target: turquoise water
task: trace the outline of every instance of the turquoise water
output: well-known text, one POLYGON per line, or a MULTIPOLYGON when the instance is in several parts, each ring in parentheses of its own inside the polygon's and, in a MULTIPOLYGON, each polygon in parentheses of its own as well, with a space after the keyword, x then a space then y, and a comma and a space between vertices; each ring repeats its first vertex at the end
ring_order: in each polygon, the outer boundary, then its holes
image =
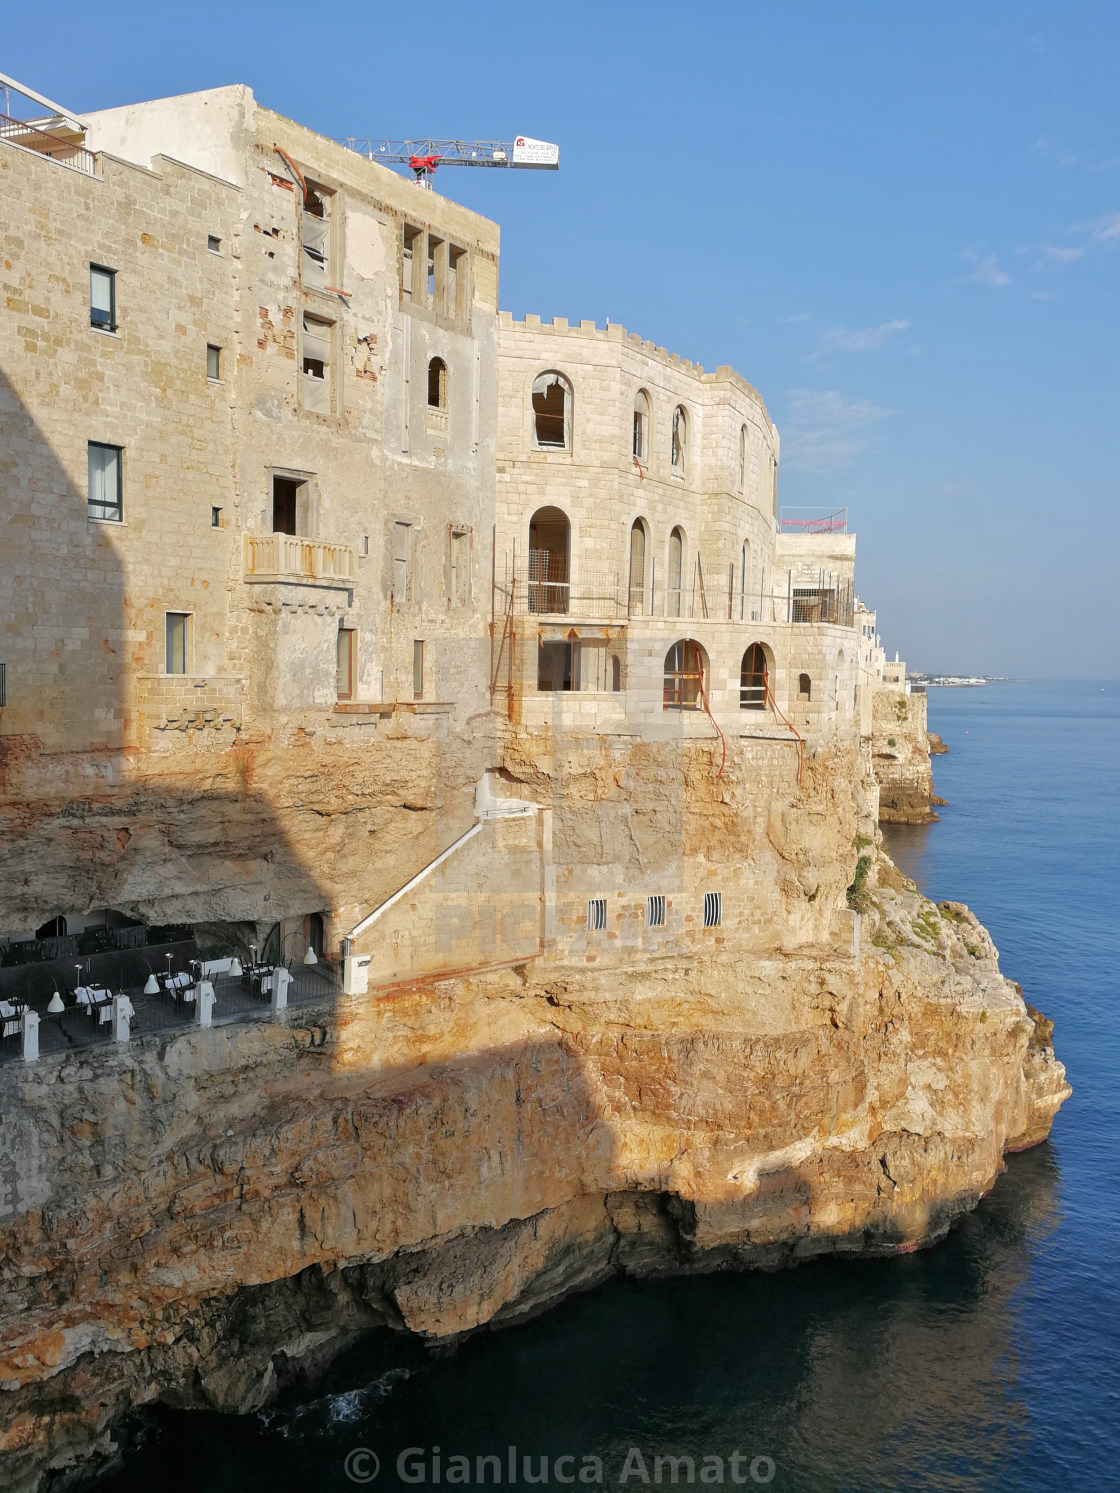
MULTIPOLYGON (((1046 1144, 1014 1158, 986 1201, 938 1248, 890 1261, 826 1261, 785 1273, 606 1285, 514 1330, 480 1334, 450 1354, 433 1356, 388 1334, 376 1334, 337 1362, 315 1399, 245 1418, 161 1412, 124 1470, 103 1482, 104 1493, 250 1493, 434 1486, 454 1481, 453 1455, 469 1456, 470 1486, 492 1485, 495 1465, 476 1466, 475 1457, 495 1454, 506 1487, 512 1444, 520 1487, 546 1470, 550 1488, 601 1466, 607 1487, 671 1486, 672 1465, 657 1456, 693 1457, 696 1484, 763 1486, 806 1493, 865 1493, 869 1490, 1091 1490, 1120 1488, 1120 1040, 1115 1013, 1120 951, 1120 684, 1016 685, 930 692, 930 722, 952 749, 934 762, 938 791, 949 801, 939 825, 891 832, 891 852, 930 896, 967 901, 993 933, 1005 970, 1056 1023, 1055 1042, 1075 1089, 1046 1144), (397 1455, 408 1446, 425 1450, 397 1472, 397 1455)), ((688 1481, 688 1463, 678 1462, 678 1486, 688 1481)))

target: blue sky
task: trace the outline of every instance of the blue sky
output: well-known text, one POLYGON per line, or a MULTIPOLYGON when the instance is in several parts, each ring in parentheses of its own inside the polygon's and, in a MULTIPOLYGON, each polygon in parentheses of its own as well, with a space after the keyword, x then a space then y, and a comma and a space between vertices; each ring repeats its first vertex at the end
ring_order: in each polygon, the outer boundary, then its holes
POLYGON ((365 4, 144 6, 108 0, 92 10, 56 0, 48 13, 22 6, 6 17, 2 69, 79 110, 245 81, 263 102, 328 135, 508 137, 519 131, 561 143, 560 174, 443 170, 438 187, 503 224, 502 305, 514 312, 613 320, 711 368, 729 362, 760 389, 783 435, 782 503, 847 505, 859 537, 859 592, 879 610, 884 642, 916 666, 1034 676, 1119 676, 1120 351, 1117 286, 1120 263, 1120 5, 1085 3, 863 3, 584 3, 365 4))

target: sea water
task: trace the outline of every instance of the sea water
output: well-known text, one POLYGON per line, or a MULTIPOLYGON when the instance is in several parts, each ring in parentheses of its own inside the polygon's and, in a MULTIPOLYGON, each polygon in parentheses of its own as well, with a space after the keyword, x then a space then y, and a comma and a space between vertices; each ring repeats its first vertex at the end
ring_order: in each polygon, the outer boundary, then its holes
POLYGON ((315 1395, 250 1417, 156 1411, 141 1447, 102 1485, 106 1493, 252 1493, 457 1485, 546 1487, 688 1485, 863 1493, 869 1490, 1120 1490, 1120 931, 1120 684, 1021 683, 930 692, 929 722, 951 748, 934 762, 938 792, 949 801, 936 826, 890 829, 887 847, 928 896, 967 902, 992 932, 1004 970, 1056 1024, 1055 1045, 1074 1087, 1048 1142, 1014 1158, 988 1198, 935 1248, 892 1260, 831 1259, 771 1275, 745 1273, 652 1282, 617 1281, 567 1301, 527 1325, 476 1335, 452 1352, 436 1354, 382 1331, 342 1356, 315 1395))

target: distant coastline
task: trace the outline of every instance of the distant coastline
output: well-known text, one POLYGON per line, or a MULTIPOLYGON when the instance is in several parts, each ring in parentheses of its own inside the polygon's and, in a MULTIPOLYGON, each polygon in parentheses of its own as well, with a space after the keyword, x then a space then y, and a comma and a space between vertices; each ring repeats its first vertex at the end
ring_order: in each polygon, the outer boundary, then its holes
POLYGON ((965 676, 961 675, 910 673, 909 678, 911 683, 929 688, 934 687, 975 687, 994 684, 1023 682, 1012 678, 1001 676, 965 676))

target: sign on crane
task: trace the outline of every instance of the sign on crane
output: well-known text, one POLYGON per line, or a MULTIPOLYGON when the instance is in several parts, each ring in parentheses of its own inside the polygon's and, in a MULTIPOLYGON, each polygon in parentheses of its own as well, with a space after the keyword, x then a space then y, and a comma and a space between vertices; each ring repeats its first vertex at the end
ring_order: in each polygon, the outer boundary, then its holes
POLYGON ((406 140, 382 140, 347 138, 336 142, 381 164, 401 164, 409 166, 418 185, 431 189, 433 172, 441 165, 548 170, 559 170, 559 145, 519 135, 512 141, 473 141, 428 139, 406 140))

